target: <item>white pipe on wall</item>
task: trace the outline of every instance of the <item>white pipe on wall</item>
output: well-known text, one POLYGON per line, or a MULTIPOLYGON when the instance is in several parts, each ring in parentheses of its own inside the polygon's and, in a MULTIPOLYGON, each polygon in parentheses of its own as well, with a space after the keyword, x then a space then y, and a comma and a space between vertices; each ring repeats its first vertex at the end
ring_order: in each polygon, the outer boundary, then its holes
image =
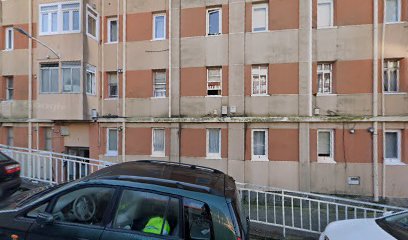
POLYGON ((168 55, 169 53, 168 60, 168 66, 169 70, 168 79, 169 84, 168 103, 168 117, 171 118, 172 116, 172 0, 169 0, 169 15, 168 19, 169 23, 169 45, 168 50, 169 48, 168 55))
POLYGON ((123 68, 122 91, 123 89, 122 96, 122 114, 123 118, 122 127, 122 162, 126 162, 126 108, 126 76, 127 78, 126 69, 126 48, 127 44, 126 40, 127 34, 126 36, 127 26, 127 0, 123 0, 123 43, 122 47, 123 51, 122 55, 123 59, 122 66, 123 64, 123 68))
MULTIPOLYGON (((32 39, 28 38, 29 43, 28 62, 29 69, 28 70, 28 122, 28 147, 31 152, 32 146, 32 134, 33 136, 32 129, 32 121, 31 123, 32 115, 32 90, 33 86, 32 82, 33 80, 32 75, 33 77, 32 64, 32 56, 33 52, 32 45, 32 39)), ((29 0, 29 6, 28 11, 29 11, 28 15, 29 21, 29 28, 28 30, 31 37, 32 35, 32 6, 32 0, 29 0)))
MULTIPOLYGON (((382 30, 382 34, 381 55, 381 87, 381 110, 382 116, 385 116, 386 112, 385 106, 384 81, 384 72, 383 74, 384 66, 385 44, 385 37, 386 25, 385 20, 387 15, 386 14, 386 0, 384 0, 383 3, 383 15, 382 30)), ((385 153, 385 137, 386 123, 382 121, 382 130, 383 134, 382 135, 383 151, 382 178, 382 197, 385 198, 386 196, 386 174, 385 153)))

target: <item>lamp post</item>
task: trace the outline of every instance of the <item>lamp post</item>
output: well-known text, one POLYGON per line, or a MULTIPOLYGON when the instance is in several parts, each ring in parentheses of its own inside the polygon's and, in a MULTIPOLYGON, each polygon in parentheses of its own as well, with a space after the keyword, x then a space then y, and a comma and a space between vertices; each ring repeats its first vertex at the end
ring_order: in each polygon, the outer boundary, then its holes
POLYGON ((54 50, 46 44, 31 35, 24 30, 20 28, 16 27, 13 28, 13 29, 29 38, 37 42, 49 50, 59 59, 61 58, 59 54, 54 50))

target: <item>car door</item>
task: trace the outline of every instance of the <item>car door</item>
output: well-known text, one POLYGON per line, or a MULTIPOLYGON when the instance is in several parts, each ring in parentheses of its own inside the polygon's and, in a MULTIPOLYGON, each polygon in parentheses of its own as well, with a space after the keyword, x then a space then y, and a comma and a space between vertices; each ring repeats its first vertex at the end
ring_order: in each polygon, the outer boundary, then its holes
POLYGON ((99 240, 104 228, 107 210, 110 206, 115 193, 116 188, 105 186, 86 186, 67 191, 53 198, 47 207, 43 206, 39 206, 40 209, 34 209, 26 215, 29 217, 36 217, 36 221, 32 225, 27 236, 27 240, 49 240, 53 239, 66 240, 99 240), (45 222, 39 222, 39 215, 44 216, 49 216, 49 221, 45 222))
POLYGON ((179 198, 156 192, 149 192, 133 189, 124 189, 121 194, 112 215, 112 220, 107 226, 100 240, 139 240, 152 239, 180 239, 182 230, 181 207, 181 203, 179 198))

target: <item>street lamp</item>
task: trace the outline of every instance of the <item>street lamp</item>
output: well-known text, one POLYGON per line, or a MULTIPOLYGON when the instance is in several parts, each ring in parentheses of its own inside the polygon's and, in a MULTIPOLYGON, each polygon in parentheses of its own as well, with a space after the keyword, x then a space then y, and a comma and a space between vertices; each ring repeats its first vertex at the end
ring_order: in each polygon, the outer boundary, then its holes
POLYGON ((13 27, 13 29, 29 38, 36 41, 37 42, 48 49, 59 59, 61 58, 57 52, 47 45, 41 41, 31 35, 24 30, 20 28, 16 27, 13 27))

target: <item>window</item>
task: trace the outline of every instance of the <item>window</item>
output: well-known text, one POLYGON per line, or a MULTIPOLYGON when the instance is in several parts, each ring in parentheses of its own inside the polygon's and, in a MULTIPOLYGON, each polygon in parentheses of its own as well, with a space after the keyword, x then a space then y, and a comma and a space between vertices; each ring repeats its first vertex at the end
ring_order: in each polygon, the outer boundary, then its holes
POLYGON ((332 27, 334 23, 333 22, 333 0, 318 0, 317 25, 318 28, 332 27))
POLYGON ((87 187, 67 193, 61 196, 56 199, 55 204, 52 209, 51 214, 53 215, 56 222, 64 222, 81 224, 94 225, 101 225, 105 211, 112 200, 115 190, 114 188, 100 187, 87 187))
POLYGON ((44 4, 40 5, 40 12, 39 16, 40 28, 40 35, 46 35, 62 33, 79 33, 81 24, 80 11, 80 2, 69 2, 67 3, 44 4))
POLYGON ((59 91, 59 68, 58 64, 42 64, 40 68, 41 78, 41 83, 40 92, 43 93, 58 93, 59 91))
POLYGON ((108 129, 107 130, 107 154, 105 155, 112 156, 117 156, 118 154, 118 130, 115 128, 110 128, 108 129))
POLYGON ((87 13, 86 17, 87 19, 86 21, 87 35, 96 40, 98 40, 99 28, 99 17, 97 12, 89 5, 87 5, 87 13))
POLYGON ((208 68, 207 71, 207 95, 210 96, 221 96, 222 89, 221 85, 222 81, 222 68, 218 67, 213 67, 215 68, 208 68))
POLYGON ((14 136, 13 129, 14 128, 10 127, 5 128, 7 129, 7 145, 10 146, 14 146, 14 136))
POLYGON ((80 91, 81 66, 80 63, 63 63, 62 66, 63 88, 63 92, 70 93, 79 93, 80 91))
POLYGON ((154 28, 153 35, 153 40, 164 40, 166 37, 166 15, 164 14, 155 14, 153 17, 153 30, 154 28))
POLYGON ((183 203, 185 224, 185 233, 186 239, 194 239, 207 240, 214 239, 214 233, 212 219, 210 211, 208 205, 202 202, 195 200, 184 198, 183 203))
POLYGON ((390 130, 385 132, 385 150, 384 148, 385 154, 385 164, 400 164, 401 162, 401 132, 397 130, 390 130))
POLYGON ((267 95, 268 91, 268 67, 266 66, 253 66, 252 69, 252 95, 267 95))
POLYGON ((220 8, 216 8, 214 9, 207 9, 207 35, 218 35, 222 33, 222 13, 220 8))
POLYGON ((325 94, 331 94, 332 92, 333 72, 332 74, 333 66, 331 63, 319 63, 318 66, 318 74, 317 72, 318 80, 318 93, 325 94))
POLYGON ((267 161, 268 159, 268 130, 264 129, 256 129, 252 130, 252 160, 262 160, 267 161))
POLYGON ((385 1, 386 5, 386 10, 385 15, 386 13, 386 18, 385 22, 388 23, 393 23, 400 22, 401 16, 401 1, 399 0, 387 0, 385 1))
POLYGON ((6 27, 5 34, 5 50, 13 50, 14 48, 14 31, 12 27, 8 27, 7 29, 6 27))
POLYGON ((26 217, 33 218, 35 218, 39 215, 37 214, 43 213, 45 212, 48 205, 48 201, 47 203, 45 203, 33 209, 26 214, 26 217))
POLYGON ((221 129, 207 129, 207 158, 213 158, 220 159, 221 157, 221 129))
POLYGON ((118 35, 119 31, 118 26, 118 22, 117 18, 112 18, 108 19, 108 43, 117 43, 118 41, 118 35))
POLYGON ((14 99, 14 84, 13 77, 6 77, 6 100, 10 101, 14 99))
POLYGON ((318 130, 318 140, 317 138, 318 144, 318 162, 329 163, 333 163, 334 161, 334 131, 332 130, 318 130))
POLYGON ((52 141, 53 131, 51 127, 48 127, 44 128, 44 130, 45 148, 43 148, 47 151, 52 151, 52 141))
POLYGON ((95 67, 91 65, 87 65, 86 72, 86 93, 92 95, 96 95, 96 67, 95 67))
POLYGON ((108 97, 111 98, 117 98, 118 96, 118 91, 119 93, 118 86, 118 77, 117 73, 108 73, 108 97))
POLYGON ((152 154, 153 156, 157 156, 164 157, 165 155, 165 129, 153 129, 152 132, 153 138, 152 136, 153 141, 152 146, 152 154))
POLYGON ((153 76, 154 76, 153 83, 154 84, 153 89, 153 96, 156 98, 165 98, 166 96, 166 72, 164 71, 154 71, 153 76))
POLYGON ((254 4, 252 8, 252 31, 254 32, 258 32, 267 31, 268 29, 268 4, 254 4))
POLYGON ((387 92, 398 92, 399 86, 399 69, 400 65, 398 60, 386 60, 384 63, 384 91, 387 92))
POLYGON ((180 221, 181 219, 179 214, 180 210, 180 203, 179 199, 154 193, 129 190, 124 190, 117 208, 116 214, 112 226, 114 228, 131 231, 142 232, 149 235, 161 235, 170 236, 178 238, 180 235, 180 230, 183 229, 180 221))

